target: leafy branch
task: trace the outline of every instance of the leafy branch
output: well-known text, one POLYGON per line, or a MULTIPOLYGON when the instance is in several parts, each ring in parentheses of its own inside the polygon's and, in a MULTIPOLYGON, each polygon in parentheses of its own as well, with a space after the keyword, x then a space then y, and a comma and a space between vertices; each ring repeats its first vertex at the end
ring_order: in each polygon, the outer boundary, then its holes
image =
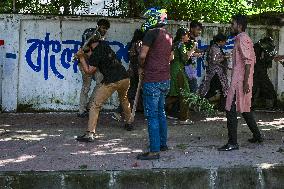
POLYGON ((197 94, 189 92, 187 92, 183 89, 179 89, 181 90, 181 94, 185 100, 186 104, 188 104, 189 107, 191 107, 193 106, 198 109, 199 112, 203 112, 207 115, 212 115, 216 114, 216 111, 213 104, 210 103, 207 99, 202 97, 197 94))

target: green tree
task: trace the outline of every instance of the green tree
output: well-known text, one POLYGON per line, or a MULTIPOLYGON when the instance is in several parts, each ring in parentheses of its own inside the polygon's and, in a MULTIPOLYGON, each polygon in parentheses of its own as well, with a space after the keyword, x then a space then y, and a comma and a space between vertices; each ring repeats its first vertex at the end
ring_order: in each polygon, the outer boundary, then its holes
MULTIPOLYGON (((16 9, 15 13, 32 14, 60 14, 67 15, 74 14, 75 10, 77 9, 85 6, 85 3, 81 0, 51 0, 47 3, 43 3, 42 4, 40 0, 16 0, 15 9, 16 9), (63 9, 63 11, 60 10, 63 9)), ((13 13, 13 0, 2 0, 0 4, 0 13, 13 13)))
MULTIPOLYGON (((205 22, 217 22, 224 23, 228 22, 233 14, 240 13, 251 15, 254 14, 260 14, 268 12, 273 12, 275 13, 284 12, 284 5, 283 7, 284 0, 120 0, 118 9, 122 12, 121 17, 127 17, 136 18, 141 17, 143 12, 149 7, 162 7, 168 10, 169 19, 176 20, 197 20, 205 22)), ((49 2, 44 4, 39 0, 14 0, 16 3, 16 13, 44 14, 62 14, 64 15, 75 14, 76 10, 85 6, 85 3, 81 0, 49 0, 49 2)), ((0 0, 0 13, 13 13, 13 0, 0 0)))
POLYGON ((255 13, 268 12, 268 11, 283 12, 283 5, 284 1, 282 0, 250 0, 249 2, 248 0, 248 5, 251 7, 248 9, 255 13))
POLYGON ((138 17, 148 7, 152 7, 156 6, 166 8, 168 12, 169 19, 176 20, 198 20, 206 22, 219 22, 224 23, 228 22, 233 14, 241 13, 246 14, 255 14, 272 11, 280 12, 284 12, 283 7, 283 0, 155 0, 149 0, 145 1, 143 0, 138 0, 133 3, 134 0, 122 0, 122 9, 125 17, 138 17))
POLYGON ((11 0, 1 0, 0 3, 0 13, 12 13, 13 11, 13 1, 11 0))

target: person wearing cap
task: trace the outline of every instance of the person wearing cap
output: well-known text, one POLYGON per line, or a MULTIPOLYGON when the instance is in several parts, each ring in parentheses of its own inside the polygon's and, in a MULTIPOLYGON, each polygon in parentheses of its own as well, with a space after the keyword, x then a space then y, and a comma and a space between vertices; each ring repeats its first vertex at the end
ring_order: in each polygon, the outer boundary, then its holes
POLYGON ((151 8, 144 14, 147 19, 145 26, 147 31, 143 39, 143 43, 139 58, 140 67, 139 72, 143 78, 143 93, 144 113, 147 118, 150 148, 149 152, 138 154, 137 159, 142 160, 146 160, 159 159, 159 152, 167 150, 167 124, 164 106, 165 104, 165 98, 169 90, 170 80, 170 64, 172 52, 172 36, 165 28, 167 21, 166 9, 159 9, 151 8))
POLYGON ((102 106, 109 97, 116 91, 117 91, 120 103, 122 107, 125 117, 126 122, 125 127, 126 130, 131 131, 133 128, 132 124, 130 104, 127 97, 127 93, 130 85, 130 82, 128 74, 126 70, 122 64, 117 58, 115 52, 111 48, 106 42, 101 40, 100 34, 97 32, 90 40, 92 52, 87 64, 87 61, 81 48, 78 52, 77 55, 82 65, 84 72, 88 74, 94 74, 98 68, 102 74, 103 78, 101 87, 97 89, 95 96, 95 100, 92 102, 89 115, 88 128, 84 135, 76 137, 76 140, 80 142, 93 142, 95 139, 95 135, 99 113, 102 106))
MULTIPOLYGON (((82 86, 80 94, 79 108, 79 112, 77 116, 82 118, 88 116, 88 111, 92 102, 94 101, 95 94, 97 90, 101 85, 101 82, 103 78, 103 76, 99 70, 97 69, 96 73, 93 75, 86 74, 83 70, 82 66, 79 61, 79 70, 81 71, 82 77, 82 86), (90 99, 88 96, 93 78, 96 82, 96 85, 91 94, 90 99)), ((89 52, 89 48, 86 44, 93 34, 98 31, 100 33, 102 40, 106 34, 108 29, 110 28, 110 24, 108 20, 104 19, 100 19, 99 21, 98 19, 97 27, 95 28, 89 28, 84 31, 82 37, 82 42, 81 47, 86 48, 83 50, 87 53, 89 52)))

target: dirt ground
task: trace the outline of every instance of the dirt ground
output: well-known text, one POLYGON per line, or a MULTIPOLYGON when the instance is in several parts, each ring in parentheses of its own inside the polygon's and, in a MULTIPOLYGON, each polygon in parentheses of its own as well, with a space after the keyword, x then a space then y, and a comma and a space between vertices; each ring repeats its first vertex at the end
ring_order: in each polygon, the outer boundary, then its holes
POLYGON ((250 144, 246 139, 251 138, 251 134, 243 119, 239 117, 238 139, 240 150, 228 152, 220 152, 216 149, 226 143, 227 139, 226 119, 222 112, 217 116, 207 118, 197 113, 190 114, 195 124, 186 126, 178 125, 174 125, 172 121, 168 119, 168 143, 170 150, 166 152, 162 152, 160 160, 148 161, 140 161, 136 160, 136 155, 141 152, 147 150, 148 142, 147 123, 143 115, 138 113, 134 124, 135 130, 130 132, 123 129, 123 122, 117 122, 111 118, 111 114, 104 112, 100 116, 97 132, 97 140, 93 143, 80 143, 75 140, 75 136, 83 133, 87 125, 88 118, 78 118, 75 113, 4 113, 0 114, 0 171, 60 170, 117 170, 140 169, 165 168, 202 167, 226 167, 246 165, 259 166, 268 166, 282 164, 284 163, 284 112, 256 112, 256 120, 265 140, 263 144, 250 144))

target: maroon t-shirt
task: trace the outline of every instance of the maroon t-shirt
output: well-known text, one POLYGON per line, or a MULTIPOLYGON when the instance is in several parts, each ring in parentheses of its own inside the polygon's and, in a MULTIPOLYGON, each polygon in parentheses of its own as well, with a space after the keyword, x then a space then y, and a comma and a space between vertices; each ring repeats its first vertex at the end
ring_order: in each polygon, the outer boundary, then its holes
POLYGON ((143 40, 143 45, 150 47, 146 58, 144 72, 144 82, 160 82, 165 81, 170 79, 170 59, 172 48, 172 37, 170 33, 168 32, 163 28, 156 28, 148 31, 145 36, 143 40))

